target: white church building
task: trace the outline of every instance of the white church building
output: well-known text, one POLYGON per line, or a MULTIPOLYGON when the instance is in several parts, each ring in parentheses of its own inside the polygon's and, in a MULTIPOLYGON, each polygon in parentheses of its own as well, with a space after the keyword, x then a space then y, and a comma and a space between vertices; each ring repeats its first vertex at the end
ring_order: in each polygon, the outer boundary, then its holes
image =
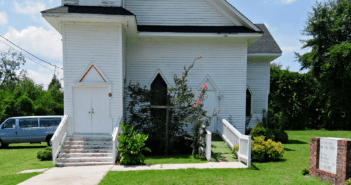
MULTIPOLYGON (((128 116, 126 109, 129 100, 125 96, 125 89, 129 83, 138 83, 149 88, 157 76, 161 76, 168 88, 174 85, 173 78, 174 74, 181 75, 185 66, 189 66, 196 57, 203 56, 189 73, 189 84, 196 93, 203 83, 207 83, 209 98, 206 105, 206 109, 221 108, 220 116, 225 119, 232 118, 231 124, 243 134, 245 130, 245 119, 248 112, 252 114, 251 128, 256 124, 256 118, 262 118, 262 110, 268 108, 268 97, 270 85, 270 62, 282 55, 282 51, 264 24, 254 24, 233 6, 225 0, 62 0, 62 6, 42 11, 42 16, 62 35, 63 51, 64 85, 64 104, 65 126, 54 135, 53 147, 60 145, 66 137, 63 150, 55 154, 59 157, 56 163, 65 166, 86 163, 111 164, 110 152, 101 152, 101 159, 89 160, 74 158, 74 150, 80 150, 86 153, 91 153, 95 149, 105 149, 102 145, 90 148, 78 144, 84 134, 106 136, 105 140, 100 137, 93 142, 104 144, 109 141, 119 121, 128 116)), ((213 119, 213 125, 218 120, 213 119)))

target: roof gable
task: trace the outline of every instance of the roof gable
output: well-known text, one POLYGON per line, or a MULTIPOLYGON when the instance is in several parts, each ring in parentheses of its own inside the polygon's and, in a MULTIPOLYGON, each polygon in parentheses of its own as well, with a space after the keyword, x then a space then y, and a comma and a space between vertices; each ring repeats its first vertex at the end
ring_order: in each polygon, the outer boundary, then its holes
POLYGON ((138 25, 148 25, 189 26, 233 26, 236 24, 231 20, 230 20, 224 15, 211 5, 209 1, 205 0, 150 0, 125 0, 125 8, 131 12, 136 15, 138 25))
POLYGON ((248 49, 248 53, 282 53, 282 51, 279 46, 276 42, 271 34, 264 24, 256 24, 257 28, 258 27, 264 32, 262 37, 257 41, 248 49))

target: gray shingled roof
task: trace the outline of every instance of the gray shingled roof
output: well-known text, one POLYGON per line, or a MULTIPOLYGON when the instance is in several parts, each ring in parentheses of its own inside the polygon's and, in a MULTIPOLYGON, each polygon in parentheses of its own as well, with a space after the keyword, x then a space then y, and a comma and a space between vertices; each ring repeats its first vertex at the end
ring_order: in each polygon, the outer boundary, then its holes
POLYGON ((282 51, 279 46, 274 39, 267 28, 264 24, 254 24, 258 27, 264 32, 263 36, 248 49, 248 53, 282 53, 282 51))

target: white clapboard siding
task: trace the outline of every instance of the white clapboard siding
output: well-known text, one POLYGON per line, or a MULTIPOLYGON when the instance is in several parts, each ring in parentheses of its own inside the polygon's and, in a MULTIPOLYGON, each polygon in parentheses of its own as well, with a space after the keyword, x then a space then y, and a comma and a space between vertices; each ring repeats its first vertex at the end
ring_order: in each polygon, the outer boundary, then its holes
MULTIPOLYGON (((138 82, 143 86, 145 85, 149 86, 158 69, 161 71, 170 85, 174 86, 173 77, 174 74, 181 75, 185 66, 189 66, 196 57, 201 55, 204 57, 197 61, 194 67, 189 74, 189 85, 198 93, 196 89, 200 86, 204 79, 209 75, 223 96, 219 103, 219 107, 223 110, 219 113, 226 119, 232 114, 234 126, 242 132, 244 131, 245 119, 245 109, 247 57, 247 45, 245 41, 240 43, 233 39, 218 38, 214 39, 168 38, 139 38, 135 39, 127 39, 127 64, 126 66, 127 76, 126 80, 127 86, 131 80, 132 85, 138 82)), ((128 104, 128 97, 125 102, 128 104)))
POLYGON ((232 26, 235 24, 232 22, 215 8, 206 0, 125 0, 125 8, 130 11, 136 15, 138 25, 186 25, 209 26, 232 26))
POLYGON ((73 118, 73 100, 72 98, 73 94, 72 89, 73 83, 78 82, 79 78, 91 61, 94 61, 106 76, 112 83, 112 94, 113 96, 110 101, 110 113, 111 117, 118 117, 121 113, 123 108, 122 95, 122 68, 121 33, 119 25, 112 25, 98 24, 100 25, 77 23, 64 23, 63 42, 64 49, 65 85, 65 92, 64 90, 65 102, 64 113, 69 116, 68 125, 69 123, 69 133, 73 132, 72 128, 73 118))
POLYGON ((262 110, 264 109, 268 110, 268 98, 270 78, 270 62, 266 61, 248 61, 248 64, 247 83, 252 93, 252 106, 251 110, 252 114, 252 118, 250 122, 249 127, 253 128, 256 124, 257 122, 257 118, 262 121, 262 110))

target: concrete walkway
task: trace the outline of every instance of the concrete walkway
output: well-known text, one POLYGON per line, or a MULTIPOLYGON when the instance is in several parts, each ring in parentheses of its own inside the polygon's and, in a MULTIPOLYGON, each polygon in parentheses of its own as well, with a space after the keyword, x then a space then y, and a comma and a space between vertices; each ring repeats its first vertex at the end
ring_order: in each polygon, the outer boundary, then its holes
POLYGON ((58 185, 63 185, 67 184, 72 185, 97 185, 101 181, 108 171, 128 171, 151 170, 172 170, 192 168, 199 169, 224 169, 247 168, 245 165, 239 162, 208 162, 210 163, 188 164, 171 164, 149 165, 129 166, 119 165, 115 166, 111 165, 105 166, 94 166, 74 167, 52 168, 46 171, 42 174, 35 176, 19 184, 20 185, 58 185))
POLYGON ((47 184, 54 185, 95 185, 99 183, 107 173, 113 166, 109 165, 107 166, 93 166, 75 167, 53 168, 46 171, 42 174, 35 176, 19 184, 20 185, 49 185, 47 184))
POLYGON ((168 164, 150 165, 130 166, 117 165, 112 167, 111 171, 130 171, 149 170, 167 170, 186 169, 190 168, 201 169, 230 169, 243 168, 247 168, 247 166, 246 166, 240 162, 211 162, 207 163, 189 164, 168 164))

